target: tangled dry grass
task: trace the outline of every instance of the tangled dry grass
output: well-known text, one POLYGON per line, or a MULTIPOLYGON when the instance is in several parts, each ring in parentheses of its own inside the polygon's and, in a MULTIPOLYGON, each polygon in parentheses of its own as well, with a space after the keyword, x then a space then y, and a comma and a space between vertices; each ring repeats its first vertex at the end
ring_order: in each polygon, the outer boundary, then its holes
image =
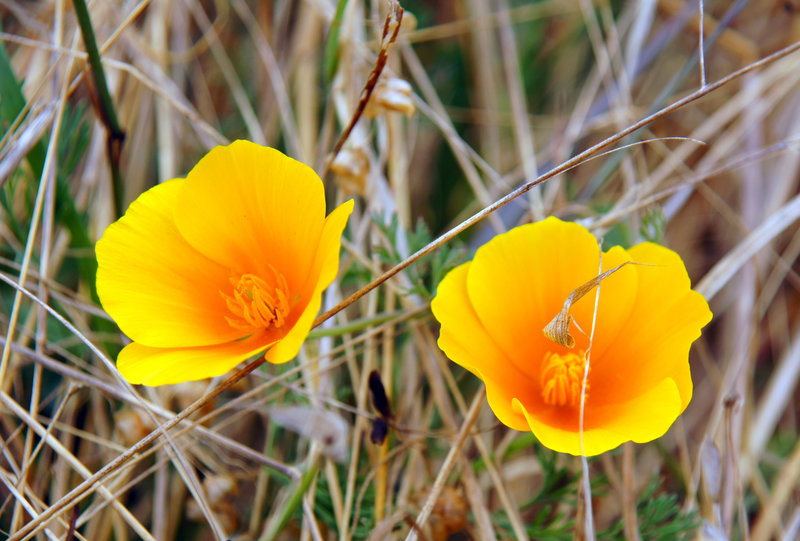
POLYGON ((1 0, 0 121, 0 342, 0 531, 10 539, 396 539, 568 539, 587 535, 579 490, 580 460, 542 450, 531 436, 498 425, 476 380, 450 363, 438 349, 428 302, 443 271, 500 231, 550 214, 581 221, 608 242, 627 244, 654 237, 683 255, 696 288, 708 298, 715 318, 692 350, 693 402, 667 435, 652 444, 624 447, 589 463, 594 503, 589 516, 600 539, 800 539, 800 449, 796 392, 800 366, 798 275, 800 199, 800 4, 794 1, 582 0, 401 2, 406 11, 393 46, 381 37, 390 3, 320 0, 266 2, 163 0, 93 2, 89 11, 122 141, 90 70, 72 2, 1 0), (325 295, 327 310, 390 269, 402 270, 320 326, 292 364, 260 367, 242 377, 158 388, 130 388, 114 373, 113 357, 125 340, 95 301, 93 242, 128 203, 156 182, 183 175, 211 146, 238 138, 275 146, 323 173, 332 205, 356 197, 338 279, 325 295), (370 405, 369 373, 379 371, 394 413, 384 445, 369 442, 376 413, 370 405), (357 104, 384 45, 387 64, 362 115, 357 104), (541 183, 491 214, 494 202, 540 176, 541 183), (332 151, 344 128, 361 114, 334 160, 332 151), (440 235, 446 235, 425 258, 409 257, 440 235), (609 137, 611 145, 585 153, 609 137))

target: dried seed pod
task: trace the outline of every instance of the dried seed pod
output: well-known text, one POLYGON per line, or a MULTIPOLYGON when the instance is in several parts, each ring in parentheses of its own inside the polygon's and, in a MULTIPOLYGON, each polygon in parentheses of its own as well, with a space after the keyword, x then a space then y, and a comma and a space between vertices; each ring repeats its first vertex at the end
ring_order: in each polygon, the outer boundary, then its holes
POLYGON ((436 501, 429 519, 431 530, 431 538, 435 541, 446 541, 451 535, 465 530, 468 524, 468 518, 469 506, 461 490, 450 486, 446 486, 436 501))
MULTIPOLYGON (((225 532, 235 532, 239 527, 241 522, 236 505, 229 500, 224 500, 211 506, 216 518, 225 532)), ((185 515, 188 520, 199 522, 205 522, 205 517, 201 508, 194 499, 190 499, 186 502, 185 515)))
POLYGON ((227 500, 238 492, 238 485, 236 481, 232 476, 223 474, 213 474, 205 477, 203 481, 203 486, 205 490, 209 503, 212 507, 227 500))
POLYGON ((227 500, 213 507, 216 517, 220 524, 224 532, 234 532, 239 529, 241 522, 239 512, 235 504, 228 500, 227 500))
POLYGON ((185 511, 185 515, 188 520, 195 521, 200 521, 204 520, 204 516, 201 508, 194 499, 190 499, 186 502, 185 511))
POLYGON ((404 79, 395 77, 391 77, 383 80, 377 84, 369 101, 364 111, 364 115, 372 118, 390 112, 398 112, 409 117, 413 115, 416 109, 413 102, 411 85, 404 79))
POLYGON ((403 16, 399 35, 403 36, 417 29, 418 23, 416 16, 412 12, 405 10, 403 16))
POLYGON ((116 435, 115 439, 126 446, 132 446, 150 433, 155 427, 151 419, 141 410, 126 409, 114 415, 114 428, 116 435))
POLYGON ((346 192, 356 194, 362 196, 366 196, 367 186, 367 179, 370 169, 370 164, 368 155, 364 150, 358 147, 344 147, 337 155, 331 164, 330 169, 336 176, 337 184, 346 192))

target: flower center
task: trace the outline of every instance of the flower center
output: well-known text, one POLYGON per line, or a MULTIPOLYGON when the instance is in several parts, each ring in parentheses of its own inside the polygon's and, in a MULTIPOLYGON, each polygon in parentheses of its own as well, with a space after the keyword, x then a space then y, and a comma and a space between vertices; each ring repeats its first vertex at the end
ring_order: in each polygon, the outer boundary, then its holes
POLYGON ((288 286, 284 276, 271 265, 268 267, 269 273, 263 277, 248 273, 242 275, 237 279, 231 277, 231 283, 234 287, 232 296, 221 292, 233 317, 225 316, 226 321, 234 328, 250 331, 263 328, 274 327, 279 328, 283 326, 290 309, 288 286))
MULTIPOLYGON (((585 367, 584 352, 579 350, 577 353, 569 352, 562 355, 550 352, 546 354, 543 361, 540 379, 543 399, 546 404, 553 406, 575 406, 579 404, 585 367)), ((587 381, 586 389, 588 397, 589 386, 587 381)))

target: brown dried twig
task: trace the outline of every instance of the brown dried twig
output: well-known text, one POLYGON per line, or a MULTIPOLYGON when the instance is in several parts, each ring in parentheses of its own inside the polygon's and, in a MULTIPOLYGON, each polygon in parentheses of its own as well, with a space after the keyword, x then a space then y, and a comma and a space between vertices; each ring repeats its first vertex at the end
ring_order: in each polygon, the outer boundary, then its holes
POLYGON ((362 115, 382 73, 388 59, 389 49, 396 39, 400 29, 404 11, 398 2, 394 2, 384 22, 381 40, 381 45, 375 65, 370 73, 364 86, 358 103, 349 123, 336 143, 332 152, 327 160, 320 176, 325 179, 332 163, 345 144, 356 124, 362 115))
POLYGON ((546 337, 557 344, 570 348, 574 348, 575 342, 574 338, 569 332, 569 322, 571 318, 569 311, 572 305, 600 284, 601 281, 628 264, 643 265, 648 265, 631 261, 627 261, 593 278, 572 291, 566 300, 561 311, 543 328, 543 332, 546 337))
POLYGON ((374 289, 408 267, 415 262, 505 205, 529 191, 534 187, 556 176, 573 169, 598 152, 655 121, 695 101, 757 69, 761 68, 800 50, 800 40, 784 48, 699 89, 652 114, 641 119, 573 157, 556 167, 510 192, 443 234, 401 262, 324 313, 314 321, 315 327, 349 306, 374 289))

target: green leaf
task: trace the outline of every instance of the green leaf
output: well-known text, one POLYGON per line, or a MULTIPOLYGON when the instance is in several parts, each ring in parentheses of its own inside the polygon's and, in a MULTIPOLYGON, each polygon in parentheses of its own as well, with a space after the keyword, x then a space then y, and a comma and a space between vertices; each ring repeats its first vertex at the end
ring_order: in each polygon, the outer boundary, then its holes
POLYGON ((323 63, 324 61, 324 70, 325 82, 330 85, 338 67, 339 53, 339 39, 341 27, 341 23, 346 5, 348 0, 339 0, 337 6, 336 12, 332 21, 325 45, 323 63))

